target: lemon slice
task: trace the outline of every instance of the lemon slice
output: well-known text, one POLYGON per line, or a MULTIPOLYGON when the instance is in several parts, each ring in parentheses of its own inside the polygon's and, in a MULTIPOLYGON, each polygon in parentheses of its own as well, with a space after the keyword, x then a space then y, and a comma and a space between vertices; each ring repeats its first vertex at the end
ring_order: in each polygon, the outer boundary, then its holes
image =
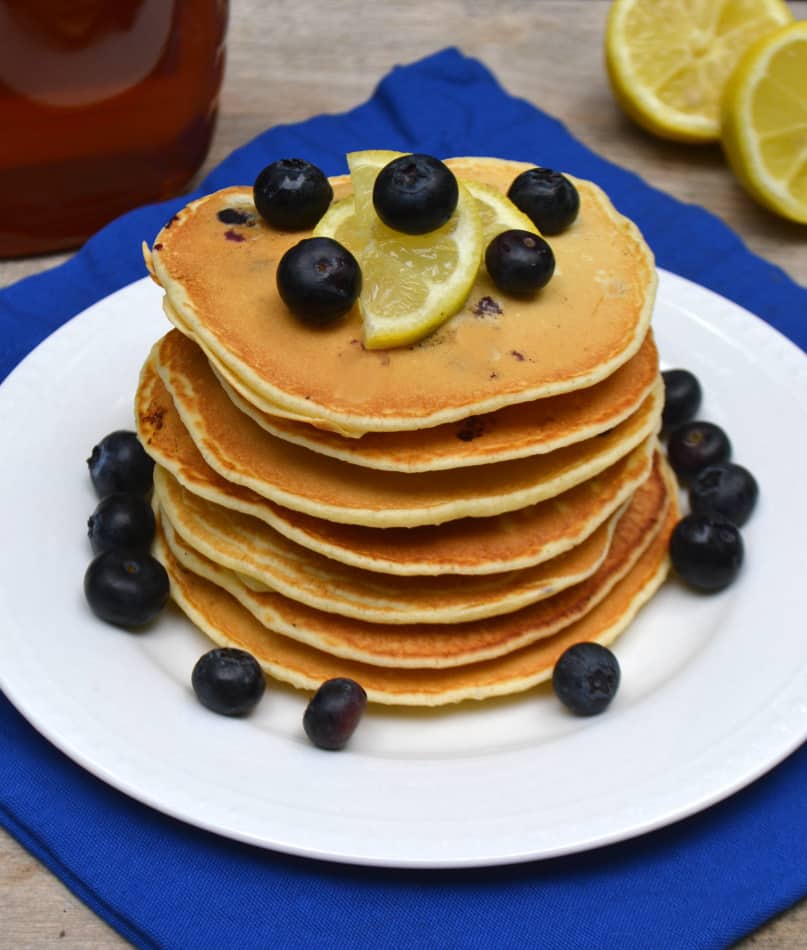
POLYGON ((367 150, 348 153, 346 157, 349 170, 354 199, 360 220, 370 222, 375 215, 372 200, 373 187, 378 173, 390 162, 406 153, 387 150, 367 150))
POLYGON ((799 21, 776 31, 752 46, 743 57, 728 83, 722 105, 722 143, 729 163, 740 181, 753 197, 771 210, 796 222, 807 224, 807 21, 799 21))
POLYGON ((339 242, 354 254, 358 256, 367 240, 369 228, 360 226, 359 219, 355 212, 355 204, 354 197, 350 196, 333 202, 314 229, 313 235, 317 237, 329 237, 339 242))
MULTIPOLYGON (((485 250, 492 239, 505 230, 515 229, 528 231, 540 235, 540 231, 531 218, 519 209, 508 197, 489 185, 473 181, 462 182, 476 201, 483 234, 483 268, 485 250)), ((560 276, 560 269, 556 260, 554 276, 560 276)))
POLYGON ((334 202, 315 228, 314 235, 332 237, 345 245, 358 258, 362 271, 362 291, 358 301, 363 320, 363 342, 367 349, 382 349, 410 344, 423 338, 461 309, 475 281, 483 249, 482 232, 475 200, 460 181, 458 205, 447 223, 434 231, 421 235, 409 235, 394 230, 383 224, 372 208, 372 185, 379 170, 401 153, 379 152, 355 153, 348 157, 352 183, 355 170, 354 197, 334 202))
POLYGON ((793 18, 784 0, 689 0, 685 3, 662 0, 614 0, 609 13, 605 42, 606 64, 615 96, 626 113, 645 129, 661 137, 683 142, 714 142, 720 137, 720 100, 728 77, 746 49, 760 38, 781 26, 792 22, 793 18))
POLYGON ((525 230, 540 234, 539 230, 529 217, 516 206, 510 199, 490 185, 472 181, 462 182, 476 201, 482 229, 484 247, 495 237, 504 230, 516 229, 525 230))

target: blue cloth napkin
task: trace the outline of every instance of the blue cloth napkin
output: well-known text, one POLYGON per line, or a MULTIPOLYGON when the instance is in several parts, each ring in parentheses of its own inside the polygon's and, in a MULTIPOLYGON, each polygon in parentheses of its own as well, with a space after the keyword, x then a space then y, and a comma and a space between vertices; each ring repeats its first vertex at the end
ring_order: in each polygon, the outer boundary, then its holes
MULTIPOLYGON (((696 816, 635 840, 575 856, 498 869, 416 872, 357 868, 289 857, 232 842, 173 820, 127 798, 76 766, 41 737, 0 694, 0 822, 100 916, 138 947, 213 950, 331 946, 357 948, 617 948, 715 948, 729 945, 807 893, 807 745, 744 791, 696 816)), ((200 193, 253 180, 258 169, 280 156, 303 155, 331 174, 344 172, 346 151, 379 147, 451 155, 493 155, 536 162, 597 181, 646 234, 660 264, 744 305, 804 347, 807 337, 807 293, 777 268, 750 253, 735 234, 704 210, 678 202, 596 155, 574 139, 557 120, 504 92, 483 65, 450 49, 389 73, 367 103, 345 114, 272 129, 230 156, 201 184, 200 193)), ((135 210, 107 227, 61 268, 26 280, 0 293, 0 378, 54 329, 95 301, 145 274, 138 243, 155 232, 187 198, 135 210)))

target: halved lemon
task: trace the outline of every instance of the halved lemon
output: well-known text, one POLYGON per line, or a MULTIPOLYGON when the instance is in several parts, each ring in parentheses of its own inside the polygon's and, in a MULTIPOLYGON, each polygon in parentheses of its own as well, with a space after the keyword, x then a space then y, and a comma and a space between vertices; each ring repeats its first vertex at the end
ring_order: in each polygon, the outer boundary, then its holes
POLYGON ((714 142, 720 138, 720 100, 728 78, 744 52, 757 40, 781 26, 792 22, 793 18, 784 0, 654 0, 614 0, 609 13, 605 42, 606 65, 615 96, 626 113, 645 129, 661 137, 683 142, 714 142))
POLYGON ((769 209, 796 222, 807 224, 807 21, 801 21, 782 28, 764 38, 748 50, 730 79, 722 102, 722 142, 728 161, 739 180, 752 196, 769 209))
POLYGON ((329 236, 343 243, 358 258, 362 271, 362 291, 358 301, 363 320, 363 343, 369 349, 382 349, 410 344, 423 338, 461 309, 475 281, 483 249, 482 231, 475 201, 463 184, 459 182, 459 201, 448 223, 424 235, 408 235, 389 228, 381 222, 372 207, 372 187, 378 171, 399 154, 394 152, 353 153, 348 159, 355 196, 334 203, 316 226, 315 235, 329 236))

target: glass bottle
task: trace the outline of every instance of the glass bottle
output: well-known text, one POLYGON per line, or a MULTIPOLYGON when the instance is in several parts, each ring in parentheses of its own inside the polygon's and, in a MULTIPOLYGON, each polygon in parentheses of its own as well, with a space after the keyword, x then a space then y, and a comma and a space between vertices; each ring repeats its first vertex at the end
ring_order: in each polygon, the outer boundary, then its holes
POLYGON ((203 162, 211 141, 224 65, 224 45, 228 8, 225 0, 0 0, 0 257, 25 256, 77 246, 101 226, 134 206, 180 194, 203 162))

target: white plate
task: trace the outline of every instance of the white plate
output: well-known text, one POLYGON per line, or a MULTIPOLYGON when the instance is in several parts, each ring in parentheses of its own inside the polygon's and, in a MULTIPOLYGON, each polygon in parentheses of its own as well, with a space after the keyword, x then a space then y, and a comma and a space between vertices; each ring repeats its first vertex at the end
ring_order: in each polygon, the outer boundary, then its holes
POLYGON ((96 304, 44 341, 0 387, 0 415, 6 455, 0 481, 4 542, 0 556, 0 685, 15 705, 52 742, 87 769, 133 797, 193 824, 254 844, 303 855, 368 864, 430 867, 499 864, 574 852, 637 835, 692 813, 736 791, 785 757, 807 737, 807 639, 804 635, 807 517, 803 494, 807 467, 807 360, 792 344, 736 305, 675 276, 663 272, 654 325, 664 364, 689 367, 701 377, 706 396, 701 415, 727 427, 737 459, 756 472, 762 499, 744 534, 748 554, 742 578, 725 593, 706 598, 669 582, 615 646, 623 671, 621 690, 607 714, 587 721, 565 714, 546 687, 516 699, 425 713, 369 711, 344 753, 326 753, 309 746, 300 727, 305 698, 289 689, 271 687, 254 715, 244 721, 218 717, 198 705, 188 684, 192 665, 209 643, 172 609, 146 634, 131 635, 94 620, 82 599, 82 577, 90 556, 84 522, 96 503, 84 461, 98 438, 118 427, 132 428, 132 396, 140 367, 152 342, 166 331, 156 287, 145 279, 96 304))

